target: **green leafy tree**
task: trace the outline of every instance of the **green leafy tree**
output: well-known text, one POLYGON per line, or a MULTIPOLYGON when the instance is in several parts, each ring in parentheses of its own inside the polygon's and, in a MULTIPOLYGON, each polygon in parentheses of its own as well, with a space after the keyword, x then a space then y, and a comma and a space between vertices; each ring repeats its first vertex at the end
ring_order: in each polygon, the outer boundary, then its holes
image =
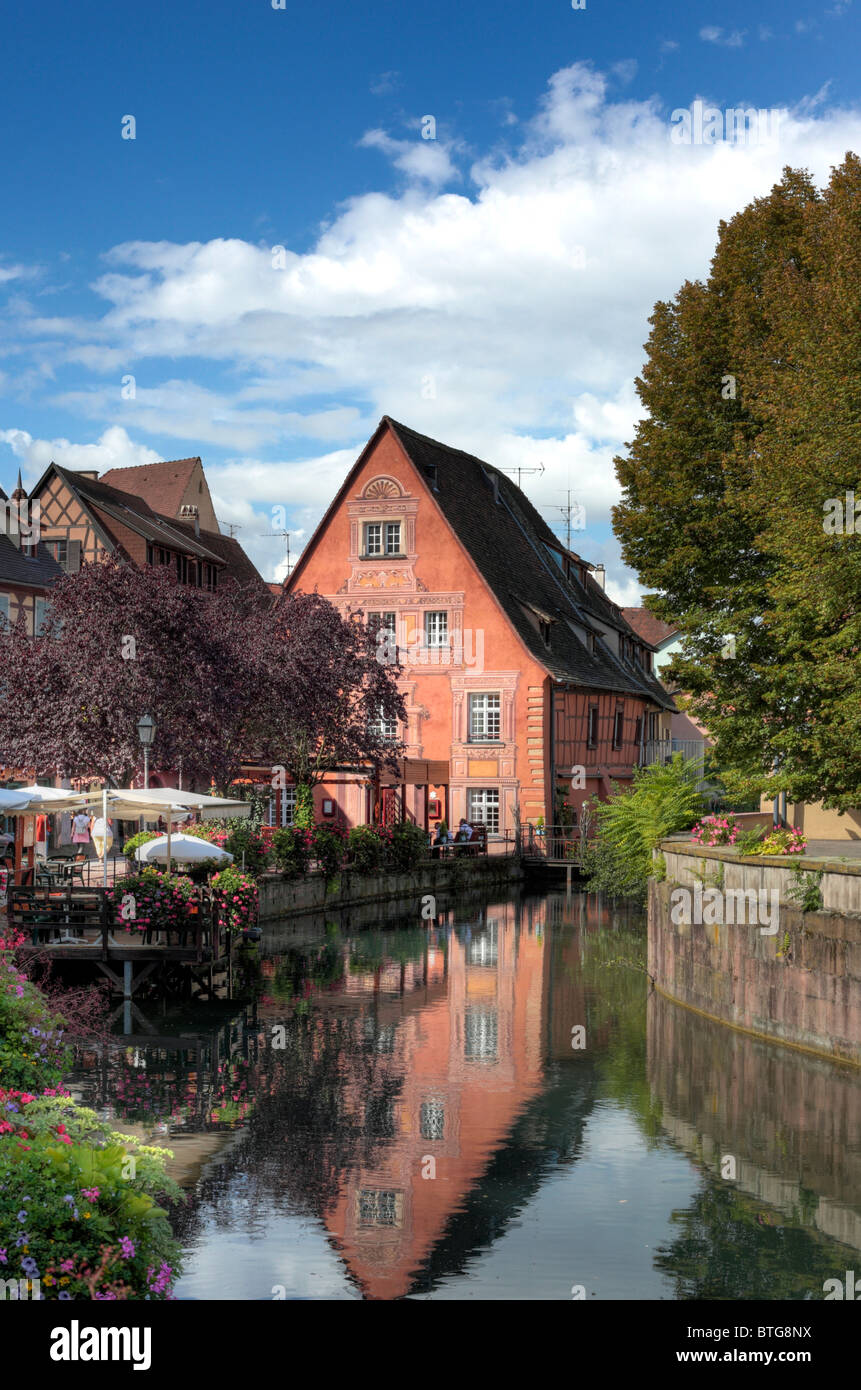
POLYGON ((820 193, 805 172, 786 169, 778 185, 719 228, 718 244, 707 281, 684 284, 671 302, 655 305, 646 365, 636 387, 647 412, 626 455, 615 461, 624 496, 613 517, 625 558, 652 590, 647 606, 681 630, 684 646, 668 673, 717 742, 719 766, 747 779, 746 789, 787 790, 795 800, 818 799, 843 810, 861 800, 861 703, 857 698, 861 637, 861 540, 848 525, 832 535, 826 528, 830 500, 861 489, 861 161, 850 152, 820 193))

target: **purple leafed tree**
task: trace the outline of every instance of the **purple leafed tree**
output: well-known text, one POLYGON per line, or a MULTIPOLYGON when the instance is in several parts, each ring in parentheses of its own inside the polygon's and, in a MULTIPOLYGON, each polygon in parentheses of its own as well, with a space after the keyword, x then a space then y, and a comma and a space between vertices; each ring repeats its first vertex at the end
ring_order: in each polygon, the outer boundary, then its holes
POLYGON ((285 769, 286 780, 311 786, 336 767, 378 769, 383 766, 394 767, 403 747, 384 727, 406 717, 403 699, 396 685, 401 666, 379 661, 376 638, 369 633, 359 613, 345 620, 336 608, 319 594, 298 592, 280 597, 256 637, 251 654, 254 690, 247 728, 247 741, 262 762, 285 769))
POLYGON ((244 623, 240 595, 212 594, 178 584, 172 573, 162 567, 140 569, 113 557, 61 578, 52 591, 44 637, 28 638, 22 622, 0 633, 0 762, 35 768, 37 775, 102 776, 115 785, 127 785, 143 763, 136 722, 146 713, 156 719, 157 731, 150 758, 150 768, 182 769, 186 786, 194 779, 227 784, 239 771, 248 664, 242 656, 244 623))

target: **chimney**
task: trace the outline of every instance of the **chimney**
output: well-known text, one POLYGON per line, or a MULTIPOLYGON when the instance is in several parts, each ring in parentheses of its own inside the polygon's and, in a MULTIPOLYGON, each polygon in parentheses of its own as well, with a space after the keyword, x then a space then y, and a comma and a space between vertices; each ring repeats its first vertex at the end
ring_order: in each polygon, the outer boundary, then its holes
POLYGON ((600 586, 602 590, 606 590, 606 573, 604 564, 598 564, 593 571, 593 577, 600 586))
POLYGON ((97 470, 74 470, 77 476, 87 479, 98 480, 99 474, 97 470))
POLYGON ((194 504, 182 504, 179 516, 192 519, 194 523, 195 537, 200 538, 199 508, 194 504))

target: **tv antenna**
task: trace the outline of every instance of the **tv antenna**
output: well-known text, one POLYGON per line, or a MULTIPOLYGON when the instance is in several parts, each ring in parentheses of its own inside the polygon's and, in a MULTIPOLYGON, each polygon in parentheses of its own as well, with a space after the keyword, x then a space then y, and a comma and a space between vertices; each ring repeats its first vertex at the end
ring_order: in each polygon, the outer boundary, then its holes
POLYGON ((556 505, 542 509, 561 513, 565 519, 566 527, 566 549, 570 551, 571 547, 572 518, 574 518, 574 530, 584 530, 585 514, 582 504, 576 501, 572 502, 572 490, 568 489, 566 495, 568 500, 566 506, 556 505))
POLYGON ((261 533, 260 538, 280 537, 286 541, 286 571, 285 578, 290 575, 292 568, 290 545, 290 532, 286 531, 276 531, 267 533, 261 533))
POLYGON ((512 468, 501 468, 497 471, 508 474, 513 473, 517 473, 517 485, 520 489, 520 479, 522 474, 534 474, 543 475, 545 468, 542 461, 537 467, 526 467, 520 466, 512 468))
MULTIPOLYGON (((230 537, 234 539, 235 530, 242 529, 242 525, 238 523, 224 523, 227 525, 230 537)), ((223 524, 219 521, 219 527, 223 524)))

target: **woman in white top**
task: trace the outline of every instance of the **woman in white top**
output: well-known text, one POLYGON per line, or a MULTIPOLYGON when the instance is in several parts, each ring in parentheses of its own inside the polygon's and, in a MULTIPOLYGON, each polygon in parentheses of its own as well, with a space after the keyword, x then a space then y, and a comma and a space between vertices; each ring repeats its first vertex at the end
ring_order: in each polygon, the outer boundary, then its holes
POLYGON ((81 811, 74 816, 72 823, 72 843, 78 847, 77 859, 82 859, 87 855, 84 846, 89 844, 90 836, 89 832, 90 818, 88 813, 81 811))

